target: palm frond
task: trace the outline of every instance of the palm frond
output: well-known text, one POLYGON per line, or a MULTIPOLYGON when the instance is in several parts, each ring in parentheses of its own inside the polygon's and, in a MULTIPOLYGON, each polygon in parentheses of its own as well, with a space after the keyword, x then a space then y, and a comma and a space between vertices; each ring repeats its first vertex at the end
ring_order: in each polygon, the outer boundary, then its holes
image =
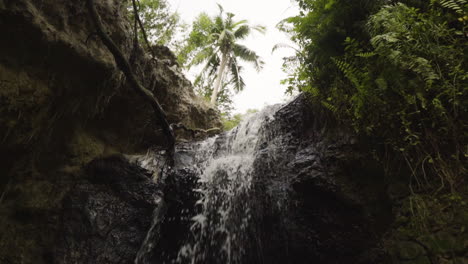
POLYGON ((296 52, 300 52, 299 50, 291 45, 284 43, 278 43, 277 45, 276 43, 272 49, 272 53, 281 48, 287 48, 295 50, 296 52))
MULTIPOLYGON (((207 45, 201 49, 198 45, 194 51, 198 51, 191 62, 191 66, 205 63, 203 68, 200 72, 196 79, 196 86, 205 92, 212 88, 213 83, 218 77, 221 60, 221 56, 227 56, 228 61, 226 71, 222 75, 225 80, 222 84, 220 94, 224 91, 228 91, 223 87, 230 86, 232 90, 238 92, 244 89, 245 83, 241 75, 242 68, 239 64, 240 60, 247 62, 252 63, 258 71, 262 68, 264 63, 258 55, 247 47, 243 45, 236 43, 239 40, 247 38, 253 31, 264 33, 266 28, 260 25, 250 26, 247 20, 235 21, 233 13, 225 12, 222 6, 218 4, 219 14, 213 17, 200 17, 198 24, 194 24, 199 32, 193 39, 199 42, 195 44, 207 45)), ((225 97, 222 101, 226 101, 225 97)))
POLYGON ((226 29, 225 32, 227 39, 228 40, 231 42, 234 42, 235 37, 235 33, 231 30, 230 29, 226 29))
POLYGON ((189 68, 193 66, 198 65, 206 61, 211 57, 214 52, 212 47, 208 47, 201 50, 201 51, 194 55, 194 57, 191 61, 188 66, 189 68))
POLYGON ((221 15, 224 11, 224 9, 221 4, 217 3, 218 8, 219 8, 220 13, 221 15))
POLYGON ((232 26, 234 28, 235 28, 241 25, 249 23, 248 22, 248 20, 244 20, 246 19, 235 22, 232 26))
POLYGON ((256 26, 252 26, 251 28, 256 31, 262 34, 265 34, 267 30, 267 28, 265 26, 261 25, 254 25, 256 26))
POLYGON ((288 64, 294 63, 298 63, 299 61, 299 57, 297 56, 286 56, 288 57, 284 57, 282 58, 285 63, 290 63, 288 64))
POLYGON ((214 19, 213 31, 219 33, 225 29, 225 23, 222 16, 216 16, 214 19))
POLYGON ((233 51, 235 56, 238 57, 244 61, 252 63, 258 71, 262 69, 264 64, 263 60, 261 60, 260 55, 259 57, 256 53, 245 46, 240 44, 234 44, 233 51))
POLYGON ((224 29, 218 36, 218 43, 223 43, 226 37, 226 33, 227 33, 224 29))
POLYGON ((241 75, 242 67, 238 64, 237 59, 233 58, 231 58, 230 68, 230 72, 231 78, 229 82, 230 84, 234 85, 234 88, 236 92, 238 92, 242 91, 245 87, 245 83, 241 75))
POLYGON ((234 25, 233 18, 235 15, 232 13, 228 13, 230 12, 226 13, 225 26, 225 28, 233 28, 233 23, 234 25))
POLYGON ((244 39, 251 33, 251 29, 250 26, 246 25, 242 25, 235 30, 234 35, 235 39, 244 39))
POLYGON ((214 46, 210 44, 208 44, 201 48, 194 56, 190 61, 190 62, 187 66, 189 69, 193 66, 201 64, 206 61, 210 61, 212 58, 212 56, 218 56, 219 50, 219 48, 214 46))
POLYGON ((212 75, 216 74, 216 72, 220 64, 220 60, 216 53, 215 53, 210 56, 206 63, 201 72, 206 72, 210 75, 212 75))

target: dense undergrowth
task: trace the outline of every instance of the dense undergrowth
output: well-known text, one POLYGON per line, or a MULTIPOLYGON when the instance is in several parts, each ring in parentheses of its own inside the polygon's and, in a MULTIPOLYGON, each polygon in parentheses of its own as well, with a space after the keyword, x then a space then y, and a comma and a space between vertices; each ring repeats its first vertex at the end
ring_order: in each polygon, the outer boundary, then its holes
POLYGON ((455 191, 462 182, 466 173, 468 116, 467 79, 466 65, 468 30, 467 2, 463 0, 411 1, 388 1, 300 0, 301 15, 287 20, 292 25, 290 31, 302 50, 298 54, 299 66, 288 81, 313 95, 316 101, 329 110, 341 121, 351 126, 358 132, 366 135, 399 153, 412 171, 417 185, 430 182, 428 174, 439 176, 437 190, 448 189, 455 191))
POLYGON ((288 32, 299 46, 296 57, 290 58, 286 63, 294 62, 296 66, 286 81, 292 90, 298 88, 312 95, 315 102, 341 122, 368 138, 376 153, 376 157, 390 169, 386 180, 390 182, 401 181, 408 189, 407 199, 400 206, 400 233, 424 232, 456 227, 460 234, 465 232, 466 224, 457 225, 453 222, 467 217, 457 215, 467 211, 467 192, 466 188, 468 148, 468 84, 467 80, 468 0, 355 0, 297 0, 301 9, 300 15, 283 21, 279 27, 288 32), (397 165, 404 166, 408 176, 397 175, 397 165))

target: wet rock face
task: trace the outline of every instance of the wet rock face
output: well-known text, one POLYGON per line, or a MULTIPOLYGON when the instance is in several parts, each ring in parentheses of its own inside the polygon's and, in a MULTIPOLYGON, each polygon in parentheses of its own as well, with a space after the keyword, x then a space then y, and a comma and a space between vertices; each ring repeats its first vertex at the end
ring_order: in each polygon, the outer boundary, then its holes
POLYGON ((305 96, 301 96, 277 112, 274 121, 263 127, 263 135, 258 145, 258 154, 255 163, 255 192, 262 194, 259 200, 253 202, 253 207, 258 208, 256 218, 260 220, 256 229, 263 231, 259 234, 262 244, 264 263, 378 263, 384 257, 376 247, 380 236, 391 221, 391 208, 385 193, 383 173, 373 159, 363 153, 366 153, 349 133, 331 128, 324 130, 323 121, 315 114, 305 96))
MULTIPOLYGON (((25 0, 0 0, 0 29, 4 37, 0 43, 0 136, 5 143, 0 150, 1 159, 9 153, 20 151, 27 148, 39 151, 46 146, 55 150, 65 147, 64 138, 71 138, 76 129, 82 129, 117 151, 128 153, 145 151, 149 146, 164 145, 166 142, 152 108, 132 90, 117 67, 112 55, 95 34, 95 30, 84 1, 51 0, 47 1, 25 0)), ((160 46, 152 47, 157 58, 153 59, 142 47, 133 45, 131 22, 127 20, 127 1, 96 1, 96 6, 108 33, 129 61, 140 82, 148 89, 153 91, 167 113, 170 123, 181 123, 190 128, 207 129, 220 126, 218 114, 201 99, 196 97, 190 83, 183 75, 174 60, 174 56, 168 48, 160 46)))
POLYGON ((164 246, 155 249, 152 261, 143 263, 169 263, 177 258, 180 263, 225 263, 227 258, 232 263, 370 263, 381 263, 387 258, 378 247, 378 241, 392 220, 392 210, 386 195, 383 172, 378 165, 351 134, 331 127, 325 129, 324 120, 317 116, 306 96, 300 96, 296 100, 270 115, 264 111, 258 114, 265 120, 258 133, 253 131, 262 119, 258 116, 247 120, 238 129, 221 135, 214 139, 179 146, 176 155, 176 163, 171 177, 183 181, 188 175, 202 178, 201 186, 194 181, 185 182, 183 192, 204 193, 206 209, 194 206, 194 197, 177 202, 168 201, 168 216, 172 219, 161 223, 167 234, 179 234, 176 243, 164 244, 168 236, 154 240, 164 246), (181 236, 178 230, 188 230, 189 226, 197 224, 196 219, 203 219, 201 233, 189 232, 181 236), (211 170, 205 170, 205 165, 199 166, 199 159, 211 170), (201 171, 186 171, 190 166, 201 171), (250 186, 240 189, 235 186, 250 186), (247 156, 253 160, 241 159, 247 156), (186 221, 193 217, 194 221, 186 221))
MULTIPOLYGON (((149 180, 140 182, 130 174, 141 175, 139 170, 126 168, 123 172, 90 172, 85 168, 92 160, 118 153, 131 154, 145 153, 152 146, 164 148, 167 141, 151 107, 134 92, 118 69, 111 54, 95 34, 95 30, 84 1, 54 0, 0 0, 0 29, 2 33, 0 47, 0 263, 50 263, 55 255, 57 263, 65 263, 61 258, 77 263, 120 263, 117 253, 109 253, 114 246, 122 256, 121 263, 127 263, 136 248, 137 240, 141 240, 144 227, 151 218, 154 194, 149 180), (56 256, 57 237, 65 231, 71 240, 61 240, 68 248, 56 256), (116 175, 117 182, 87 178, 89 173, 93 175, 116 175), (96 218, 94 214, 103 215, 96 218), (151 187, 140 187, 147 184, 151 187)), ((138 78, 159 100, 172 123, 183 123, 186 127, 206 129, 220 126, 218 114, 195 95, 190 83, 182 74, 169 50, 164 47, 153 47, 157 56, 154 60, 140 47, 134 47, 130 23, 127 19, 126 8, 128 1, 112 0, 96 0, 96 6, 106 30, 131 64, 138 78)))
MULTIPOLYGON (((160 216, 158 224, 159 230, 154 231, 150 230, 148 234, 152 245, 150 249, 139 257, 137 264, 147 264, 172 263, 177 257, 178 249, 186 240, 191 231, 190 227, 192 223, 191 217, 195 214, 196 210, 193 206, 200 197, 199 193, 193 192, 193 188, 198 185, 196 174, 192 171, 184 169, 178 170, 170 170, 166 183, 165 194, 164 198, 165 202, 168 206, 160 216)), ((150 244, 145 242, 143 246, 150 244)))
POLYGON ((89 163, 83 170, 70 172, 62 171, 50 175, 46 178, 29 180, 20 185, 14 185, 5 195, 0 210, 1 215, 0 222, 1 229, 0 238, 0 263, 35 263, 40 264, 61 263, 133 263, 151 225, 153 212, 163 206, 161 187, 152 180, 153 173, 129 161, 123 155, 115 155, 97 159, 89 163))
POLYGON ((54 260, 58 263, 133 263, 137 253, 151 225, 152 213, 155 208, 162 205, 162 193, 159 188, 151 179, 151 173, 135 165, 131 164, 124 158, 118 155, 111 157, 93 161, 86 167, 86 181, 77 184, 73 189, 64 199, 60 217, 60 227, 54 253, 54 260))

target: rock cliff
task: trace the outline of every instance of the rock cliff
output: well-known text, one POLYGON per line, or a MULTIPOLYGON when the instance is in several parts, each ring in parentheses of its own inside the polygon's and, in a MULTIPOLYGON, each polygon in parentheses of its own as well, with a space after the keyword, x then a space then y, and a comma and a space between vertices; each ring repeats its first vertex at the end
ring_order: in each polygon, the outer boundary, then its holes
MULTIPOLYGON (((90 250, 113 235, 113 227, 134 231, 133 246, 139 243, 149 227, 152 210, 157 204, 151 195, 131 193, 126 195, 136 200, 127 210, 138 210, 135 216, 144 214, 148 217, 135 226, 129 225, 130 219, 107 222, 107 219, 94 219, 93 212, 87 210, 87 203, 95 203, 117 219, 125 219, 126 211, 119 210, 129 201, 120 197, 125 191, 97 183, 89 179, 89 163, 94 160, 122 154, 143 154, 150 148, 164 149, 166 140, 150 106, 134 93, 117 67, 113 57, 96 35, 84 1, 52 0, 43 1, 29 0, 0 0, 0 29, 2 33, 0 44, 0 190, 0 263, 50 263, 52 256, 66 256, 67 263, 83 263, 79 256, 83 250, 90 250), (88 235, 96 231, 102 238, 71 246, 76 251, 65 253, 56 252, 54 247, 64 238, 58 234, 70 227, 59 227, 64 217, 71 216, 73 221, 91 221, 88 235), (108 201, 116 201, 117 207, 107 207, 108 201), (100 221, 96 230, 94 220, 100 221)), ((154 60, 139 46, 134 46, 130 23, 126 17, 126 1, 96 1, 97 8, 109 34, 130 62, 143 85, 154 93, 167 113, 169 122, 191 128, 207 129, 221 126, 217 113, 202 100, 196 97, 189 82, 182 74, 170 50, 165 47, 153 47, 157 56, 154 60)), ((115 248, 128 246, 117 241, 109 244, 115 249, 114 255, 121 251, 115 248)), ((130 258, 113 257, 112 263, 128 262, 130 258)), ((113 177, 124 179, 125 172, 112 171, 113 177)), ((125 160, 119 160, 123 167, 134 170, 125 160)), ((90 258, 87 263, 95 263, 90 258)))
POLYGON ((160 233, 153 236, 152 242, 155 246, 143 263, 172 263, 175 259, 182 263, 352 263, 359 264, 384 263, 387 257, 379 242, 392 221, 392 207, 386 192, 383 169, 370 155, 368 148, 349 131, 345 131, 336 124, 326 124, 329 120, 316 111, 304 94, 292 102, 281 107, 276 106, 268 108, 244 121, 235 129, 204 141, 179 144, 176 150, 174 168, 170 173, 170 178, 176 180, 172 201, 168 200, 167 215, 161 223, 160 233))
POLYGON ((0 0, 0 263, 167 263, 183 255, 181 263, 225 263, 229 259, 242 263, 433 263, 466 263, 468 252, 466 224, 468 220, 467 204, 462 196, 426 193, 410 196, 410 172, 400 168, 385 168, 375 160, 369 144, 319 112, 304 96, 254 119, 235 129, 204 141, 197 141, 203 132, 216 134, 220 125, 218 113, 194 95, 190 82, 183 76, 171 51, 163 46, 153 46, 154 59, 133 41, 133 34, 126 13, 126 1, 96 0, 97 9, 110 36, 127 58, 141 83, 155 94, 175 128, 179 143, 175 153, 175 166, 167 166, 167 140, 150 106, 131 89, 110 53, 98 38, 84 1, 54 0, 0 0), (193 233, 194 215, 201 223, 208 218, 219 229, 215 232, 205 227, 200 234, 193 233), (199 180, 207 160, 212 165, 210 179, 199 180), (201 191, 205 191, 208 210, 200 210, 201 191))

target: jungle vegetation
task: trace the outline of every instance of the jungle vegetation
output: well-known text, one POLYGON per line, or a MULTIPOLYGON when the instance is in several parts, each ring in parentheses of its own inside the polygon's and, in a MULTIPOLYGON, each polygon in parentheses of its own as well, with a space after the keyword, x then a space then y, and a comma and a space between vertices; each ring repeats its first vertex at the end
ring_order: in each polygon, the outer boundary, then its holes
MULTIPOLYGON (((299 16, 287 18, 279 24, 279 28, 288 34, 297 45, 296 56, 285 59, 285 70, 291 74, 284 82, 290 92, 297 90, 310 93, 315 103, 339 121, 370 139, 384 161, 392 153, 399 157, 410 169, 414 177, 411 186, 422 189, 431 188, 436 192, 443 190, 455 191, 464 180, 467 172, 466 163, 468 156, 468 115, 467 80, 468 0, 295 0, 301 9, 299 16)), ((205 63, 195 82, 197 93, 216 102, 227 118, 234 120, 230 115, 232 93, 243 89, 242 68, 237 60, 251 62, 260 70, 262 62, 255 52, 236 42, 255 31, 265 31, 262 26, 251 26, 244 20, 235 21, 234 14, 224 11, 220 5, 218 14, 212 17, 204 13, 200 14, 194 22, 176 49, 180 65, 188 68, 205 63)), ((152 40, 157 39, 162 44, 174 43, 177 28, 184 26, 175 13, 171 13, 166 0, 139 0, 139 6, 142 18, 152 40)))
POLYGON ((192 30, 189 35, 186 44, 179 57, 189 68, 196 65, 205 64, 195 81, 195 86, 204 90, 206 95, 211 94, 210 102, 214 106, 219 100, 219 94, 225 97, 229 100, 229 91, 225 90, 232 87, 234 92, 242 91, 246 85, 241 75, 242 69, 240 61, 251 63, 258 71, 262 68, 263 62, 259 56, 254 51, 238 42, 246 38, 255 31, 262 33, 266 31, 265 27, 258 25, 249 25, 247 20, 234 20, 235 14, 229 12, 225 12, 222 6, 218 5, 219 9, 219 13, 212 17, 205 13, 200 14, 193 23, 192 30))
POLYGON ((194 87, 197 94, 206 99, 220 110, 225 129, 229 130, 240 122, 240 117, 250 113, 232 115, 233 105, 232 98, 233 94, 242 91, 246 85, 242 77, 243 69, 242 64, 246 62, 252 64, 258 72, 263 66, 263 61, 255 52, 239 42, 256 32, 264 34, 266 27, 259 25, 250 25, 247 20, 235 20, 235 14, 226 11, 218 3, 219 13, 213 16, 203 13, 199 14, 190 26, 182 20, 177 12, 173 12, 167 0, 133 0, 128 2, 129 20, 136 24, 134 8, 138 11, 143 30, 138 30, 139 25, 134 25, 138 42, 143 43, 148 41, 150 46, 156 44, 169 46, 176 54, 179 65, 188 71, 195 68, 198 72, 194 83, 194 87))
MULTIPOLYGON (((323 107, 341 122, 351 127, 358 133, 370 137, 382 153, 394 152, 398 154, 410 169, 414 177, 412 187, 417 188, 433 187, 435 192, 443 190, 455 191, 464 181, 467 171, 466 164, 468 156, 468 106, 467 39, 468 5, 466 0, 405 0, 397 1, 375 0, 297 0, 301 10, 300 15, 289 18, 280 23, 279 27, 290 35, 299 47, 295 60, 297 66, 286 81, 291 90, 296 89, 307 92, 313 97, 314 103, 323 107)), ((385 153, 379 158, 384 159, 385 153)))

